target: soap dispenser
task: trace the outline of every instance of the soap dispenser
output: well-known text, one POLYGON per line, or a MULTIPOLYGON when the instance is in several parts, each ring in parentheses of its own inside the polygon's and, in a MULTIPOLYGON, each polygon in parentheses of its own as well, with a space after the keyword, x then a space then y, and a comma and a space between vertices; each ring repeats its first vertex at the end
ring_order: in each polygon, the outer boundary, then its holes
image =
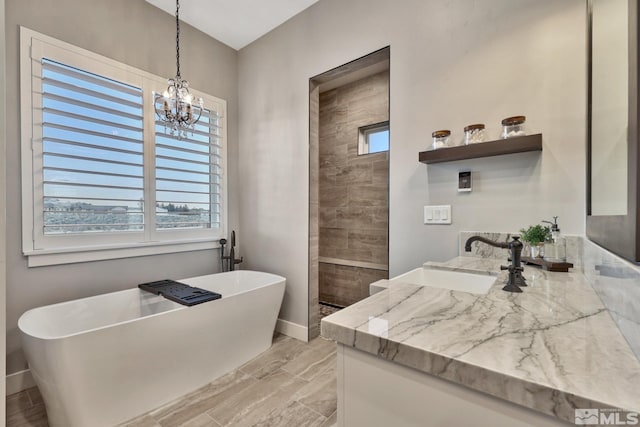
POLYGON ((557 216, 553 216, 553 222, 549 221, 541 221, 552 225, 551 226, 552 242, 546 243, 545 246, 545 260, 553 262, 566 262, 566 240, 561 234, 559 227, 557 223, 557 216))

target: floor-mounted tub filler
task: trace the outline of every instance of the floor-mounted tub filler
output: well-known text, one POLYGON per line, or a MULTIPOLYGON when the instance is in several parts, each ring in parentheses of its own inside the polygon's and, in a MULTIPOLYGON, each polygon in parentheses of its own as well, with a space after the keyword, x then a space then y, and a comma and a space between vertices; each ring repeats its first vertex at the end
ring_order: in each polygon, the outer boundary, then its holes
POLYGON ((187 307, 136 288, 32 309, 22 315, 18 323, 23 339, 23 346, 34 379, 44 399, 51 427, 96 427, 116 425, 173 400, 208 383, 245 363, 270 347, 285 288, 285 278, 267 273, 241 270, 179 280, 186 284, 222 294, 221 299, 187 307))

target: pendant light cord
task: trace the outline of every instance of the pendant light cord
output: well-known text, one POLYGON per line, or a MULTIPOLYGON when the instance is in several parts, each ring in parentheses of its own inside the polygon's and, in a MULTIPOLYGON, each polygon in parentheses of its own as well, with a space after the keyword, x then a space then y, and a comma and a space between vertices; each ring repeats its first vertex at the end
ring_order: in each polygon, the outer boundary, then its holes
POLYGON ((180 61, 179 63, 180 49, 179 40, 180 34, 179 13, 179 0, 176 0, 176 54, 177 76, 177 77, 181 77, 180 72, 180 61))

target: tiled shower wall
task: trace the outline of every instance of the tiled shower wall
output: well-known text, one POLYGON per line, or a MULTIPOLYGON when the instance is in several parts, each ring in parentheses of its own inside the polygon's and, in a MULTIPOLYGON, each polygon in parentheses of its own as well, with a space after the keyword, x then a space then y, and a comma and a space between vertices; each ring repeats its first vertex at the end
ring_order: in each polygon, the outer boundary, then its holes
POLYGON ((388 211, 389 165, 388 152, 358 156, 358 128, 389 120, 389 71, 380 73, 320 94, 319 157, 319 234, 319 283, 320 301, 346 306, 368 296, 368 284, 383 278, 388 278, 388 211))

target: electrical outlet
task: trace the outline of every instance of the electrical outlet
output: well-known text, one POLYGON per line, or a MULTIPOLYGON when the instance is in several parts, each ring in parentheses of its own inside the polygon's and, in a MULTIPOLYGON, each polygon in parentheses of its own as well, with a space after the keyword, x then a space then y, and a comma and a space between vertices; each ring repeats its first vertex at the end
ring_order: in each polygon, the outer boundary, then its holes
POLYGON ((452 224, 451 205, 439 205, 435 206, 433 205, 431 206, 424 206, 424 224, 452 224))

